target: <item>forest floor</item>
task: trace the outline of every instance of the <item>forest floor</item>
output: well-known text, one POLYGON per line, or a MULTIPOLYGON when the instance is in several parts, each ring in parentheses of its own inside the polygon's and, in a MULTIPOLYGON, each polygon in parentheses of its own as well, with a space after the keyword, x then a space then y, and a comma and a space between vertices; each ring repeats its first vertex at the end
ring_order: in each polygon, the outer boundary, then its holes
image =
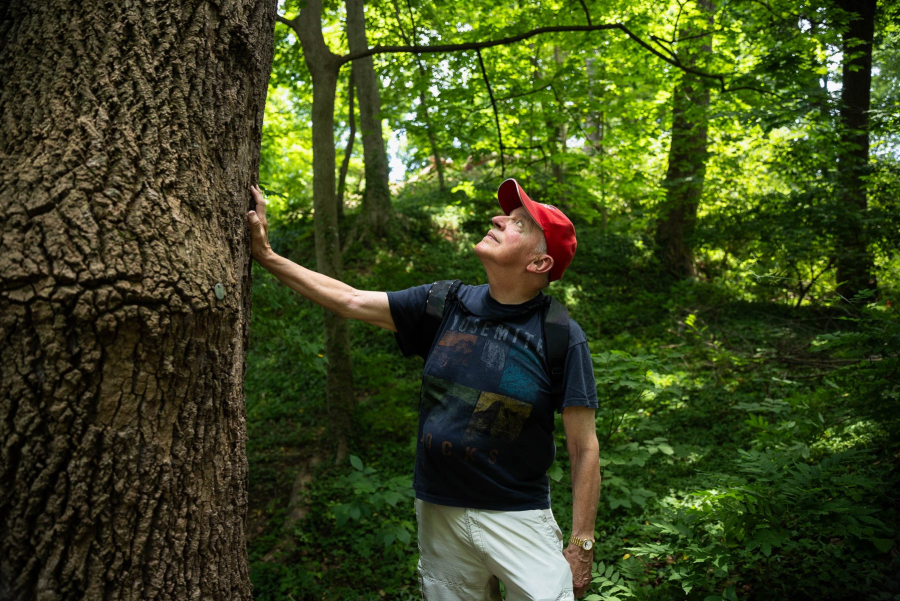
MULTIPOLYGON (((847 412, 868 392, 857 390, 847 369, 860 363, 859 357, 831 347, 849 329, 858 334, 863 329, 843 306, 800 306, 765 300, 747 284, 714 284, 698 281, 663 286, 656 277, 649 253, 631 237, 580 225, 578 256, 564 279, 550 288, 586 332, 594 355, 600 405, 597 420, 603 470, 594 592, 604 599, 759 598, 777 591, 805 598, 885 598, 899 593, 896 485, 900 455, 894 432, 862 409, 847 412), (846 492, 849 505, 828 509, 807 498, 800 510, 788 507, 802 486, 834 499, 846 492), (817 577, 823 570, 849 581, 840 594, 817 577), (819 466, 825 480, 802 484, 801 466, 819 466), (821 527, 822 522, 863 524, 856 528, 821 527), (747 522, 755 506, 761 515, 747 522)), ((252 334, 247 383, 250 480, 249 551, 256 599, 417 599, 415 521, 411 488, 421 359, 403 359, 390 334, 360 323, 352 326, 355 389, 358 403, 350 439, 352 461, 335 466, 326 429, 321 312, 255 266, 252 334)), ((400 207, 399 229, 381 244, 357 243, 346 252, 347 282, 363 289, 394 290, 442 279, 459 278, 468 283, 484 283, 484 274, 470 247, 487 230, 489 209, 462 208, 453 218, 419 198, 400 207)), ((551 471, 553 510, 564 533, 571 522, 571 496, 564 439, 557 427, 557 466, 551 471)), ((276 249, 309 266, 313 263, 311 223, 297 222, 274 227, 276 249)))

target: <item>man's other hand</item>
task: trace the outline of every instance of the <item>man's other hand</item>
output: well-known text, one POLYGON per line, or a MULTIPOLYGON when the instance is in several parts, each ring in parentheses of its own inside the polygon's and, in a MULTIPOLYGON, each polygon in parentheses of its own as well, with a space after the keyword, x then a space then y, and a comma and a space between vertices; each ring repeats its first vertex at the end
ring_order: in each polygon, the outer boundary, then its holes
POLYGON ((573 591, 576 598, 582 597, 586 592, 591 582, 592 576, 591 572, 592 568, 593 555, 593 551, 586 551, 582 548, 570 543, 562 553, 570 565, 573 577, 573 591))
POLYGON ((261 191, 257 185, 250 187, 251 195, 254 201, 255 210, 249 211, 247 215, 251 233, 251 252, 253 257, 260 262, 268 258, 274 254, 268 240, 268 231, 266 217, 266 202, 261 191))

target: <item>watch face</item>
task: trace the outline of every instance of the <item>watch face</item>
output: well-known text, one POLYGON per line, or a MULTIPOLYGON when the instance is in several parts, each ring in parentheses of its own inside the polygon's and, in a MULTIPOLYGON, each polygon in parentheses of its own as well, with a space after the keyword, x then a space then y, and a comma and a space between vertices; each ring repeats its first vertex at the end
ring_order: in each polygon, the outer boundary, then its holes
POLYGON ((593 541, 589 540, 585 540, 583 543, 583 548, 586 550, 591 550, 593 546, 593 541))

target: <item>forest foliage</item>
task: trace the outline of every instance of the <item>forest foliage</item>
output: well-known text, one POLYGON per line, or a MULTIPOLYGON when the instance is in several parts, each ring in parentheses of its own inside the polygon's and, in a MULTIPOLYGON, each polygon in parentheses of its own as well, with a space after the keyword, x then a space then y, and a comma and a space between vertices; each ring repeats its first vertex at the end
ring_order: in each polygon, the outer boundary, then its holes
MULTIPOLYGON (((366 187, 361 135, 350 148, 340 232, 345 281, 360 289, 395 290, 444 278, 483 284, 485 275, 471 250, 496 211, 496 188, 504 177, 516 177, 533 198, 563 207, 578 230, 578 253, 566 276, 548 291, 565 303, 590 340, 600 403, 597 420, 603 478, 594 582, 587 599, 896 599, 900 592, 900 525, 897 496, 900 454, 900 327, 898 311, 900 159, 900 9, 883 1, 875 14, 867 162, 861 169, 866 205, 848 205, 846 167, 853 152, 842 119, 843 65, 850 13, 845 2, 577 2, 467 3, 383 0, 365 5, 368 46, 460 44, 497 40, 539 27, 619 23, 628 29, 548 33, 475 51, 374 54, 384 130, 392 168, 390 228, 379 238, 360 220, 366 187), (660 223, 672 215, 673 191, 694 182, 700 194, 684 238, 693 273, 672 274, 660 249, 660 223), (847 231, 857 232, 877 284, 839 295, 838 267, 850 254, 847 231), (703 129, 704 148, 681 180, 670 175, 677 106, 691 136, 703 129), (701 89, 709 103, 692 102, 701 89)), ((259 599, 417 599, 415 527, 411 488, 420 361, 402 359, 390 334, 355 322, 350 329, 354 396, 348 460, 333 464, 325 398, 326 358, 322 312, 255 267, 252 334, 247 383, 251 511, 248 530, 255 596, 259 599)), ((279 23, 266 113, 260 181, 270 201, 272 247, 301 264, 314 266, 312 81, 294 30, 279 23)), ((565 442, 557 427, 557 463, 551 471, 553 509, 564 532, 572 517, 565 442)), ((335 106, 335 160, 339 166, 351 135, 349 65, 340 69, 335 106)), ((335 54, 348 54, 345 4, 330 1, 321 13, 324 39, 335 54)), ((293 19, 301 7, 289 0, 279 12, 293 19)))

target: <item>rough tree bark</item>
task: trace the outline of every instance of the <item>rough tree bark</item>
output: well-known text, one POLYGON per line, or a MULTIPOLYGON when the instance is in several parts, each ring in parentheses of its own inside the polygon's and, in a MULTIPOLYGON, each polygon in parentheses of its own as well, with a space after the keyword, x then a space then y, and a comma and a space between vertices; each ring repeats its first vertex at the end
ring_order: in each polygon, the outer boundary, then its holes
MULTIPOLYGON (((708 144, 707 136, 709 95, 708 83, 702 78, 684 71, 673 92, 673 119, 667 172, 663 184, 665 198, 656 232, 658 255, 663 272, 677 278, 691 277, 695 275, 693 252, 693 237, 698 209, 704 183, 708 144)), ((709 37, 697 37, 699 26, 689 25, 679 32, 681 38, 690 38, 685 44, 683 64, 693 68, 700 62, 702 55, 711 53, 709 37)), ((714 9, 712 0, 698 0, 697 7, 707 21, 711 21, 714 9)))
POLYGON ((263 108, 271 65, 275 1, 237 0, 220 6, 194 0, 174 4, 13 0, 0 9, 0 275, 0 599, 250 599, 250 586, 244 534, 247 493, 243 383, 250 308, 249 236, 245 224, 251 179, 258 168, 263 108))
POLYGON ((841 123, 839 175, 839 204, 846 218, 841 219, 837 239, 837 292, 845 298, 851 298, 861 290, 877 288, 872 254, 869 250, 863 224, 867 207, 867 195, 864 177, 868 170, 869 156, 869 118, 874 25, 877 0, 839 0, 837 4, 851 15, 848 29, 843 36, 843 57, 840 119, 841 123))
MULTIPOLYGON (((341 63, 340 56, 331 52, 324 39, 321 26, 322 6, 321 0, 308 0, 298 17, 291 21, 281 19, 293 28, 302 46, 305 60, 311 75, 313 84, 313 105, 312 110, 314 223, 317 269, 320 273, 341 280, 343 270, 338 223, 338 213, 336 201, 334 121, 334 111, 336 88, 341 63)), ((337 462, 343 461, 349 454, 347 437, 351 429, 351 420, 354 403, 349 328, 348 321, 329 311, 324 311, 326 357, 328 362, 326 378, 329 436, 335 449, 337 462)), ((360 83, 354 74, 354 81, 358 92, 360 83)))
MULTIPOLYGON (((389 222, 391 214, 391 200, 389 184, 389 169, 382 128, 379 84, 371 56, 353 62, 352 67, 359 105, 361 137, 363 142, 365 171, 365 187, 361 217, 368 231, 377 236, 383 235, 389 222)), ((350 53, 365 51, 369 48, 367 40, 363 0, 346 0, 347 19, 346 26, 348 47, 350 53)))

